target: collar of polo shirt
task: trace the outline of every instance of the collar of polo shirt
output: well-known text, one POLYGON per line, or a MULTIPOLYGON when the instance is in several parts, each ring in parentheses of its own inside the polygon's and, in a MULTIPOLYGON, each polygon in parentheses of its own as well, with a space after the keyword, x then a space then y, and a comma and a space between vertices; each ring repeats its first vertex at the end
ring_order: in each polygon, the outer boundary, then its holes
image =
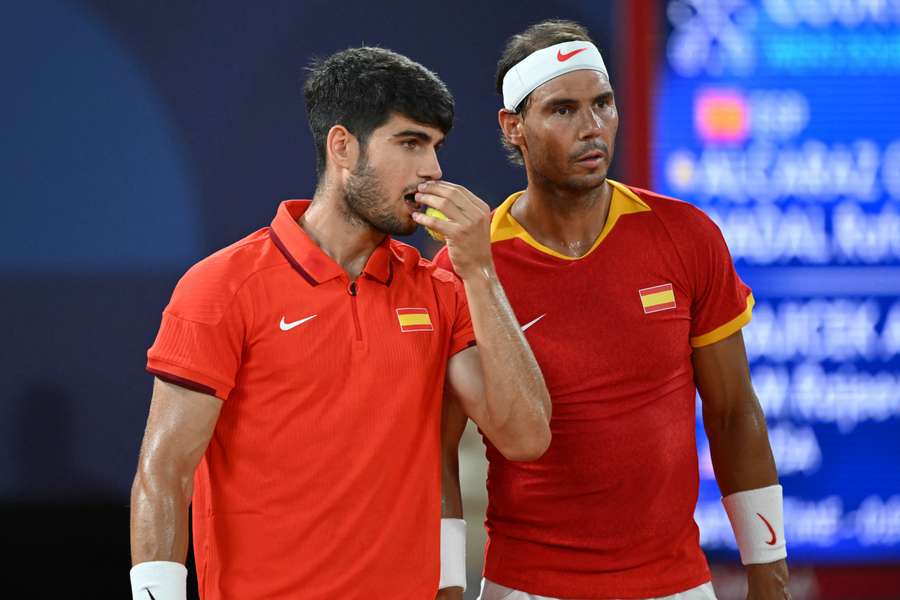
MULTIPOLYGON (((308 200, 288 200, 281 203, 271 225, 270 234, 273 242, 285 256, 289 262, 310 284, 314 286, 331 279, 348 277, 346 272, 314 242, 298 224, 298 220, 312 202, 308 200)), ((390 235, 386 237, 375 249, 363 269, 364 274, 381 283, 389 286, 393 278, 392 258, 402 259, 393 252, 390 244, 391 240, 390 235)))

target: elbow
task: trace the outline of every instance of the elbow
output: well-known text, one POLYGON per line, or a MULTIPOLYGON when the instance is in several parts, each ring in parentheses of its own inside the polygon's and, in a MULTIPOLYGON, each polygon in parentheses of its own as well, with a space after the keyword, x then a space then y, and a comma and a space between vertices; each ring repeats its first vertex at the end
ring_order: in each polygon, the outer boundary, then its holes
POLYGON ((503 446, 497 448, 507 460, 518 462, 526 462, 538 460, 545 454, 550 445, 552 437, 549 426, 546 426, 537 434, 518 439, 503 446))
POLYGON ((177 497, 189 503, 193 490, 194 467, 189 462, 148 456, 141 459, 132 486, 132 501, 139 499, 146 500, 163 497, 177 497))

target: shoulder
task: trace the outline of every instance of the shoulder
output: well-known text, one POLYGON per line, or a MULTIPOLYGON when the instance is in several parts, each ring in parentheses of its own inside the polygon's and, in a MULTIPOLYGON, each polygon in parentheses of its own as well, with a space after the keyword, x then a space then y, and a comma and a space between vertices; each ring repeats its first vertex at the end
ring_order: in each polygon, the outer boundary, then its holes
POLYGON ((435 255, 431 262, 436 266, 443 270, 453 273, 453 268, 446 245, 444 245, 435 255))
POLYGON ((650 209, 649 214, 654 216, 669 232, 674 237, 680 241, 699 237, 704 240, 710 236, 717 237, 721 235, 718 227, 706 213, 696 206, 688 202, 647 190, 631 186, 627 186, 629 190, 639 197, 650 209))
POLYGON ((450 291, 455 290, 461 283, 450 267, 449 259, 446 255, 446 247, 437 253, 433 261, 422 257, 417 249, 407 244, 393 240, 391 240, 392 249, 397 256, 401 258, 405 269, 408 269, 413 276, 429 282, 433 287, 450 291))
POLYGON ((268 228, 263 228, 199 261, 187 270, 176 285, 167 311, 180 317, 197 322, 214 323, 218 322, 244 286, 255 274, 284 262, 278 260, 278 253, 271 241, 268 228))

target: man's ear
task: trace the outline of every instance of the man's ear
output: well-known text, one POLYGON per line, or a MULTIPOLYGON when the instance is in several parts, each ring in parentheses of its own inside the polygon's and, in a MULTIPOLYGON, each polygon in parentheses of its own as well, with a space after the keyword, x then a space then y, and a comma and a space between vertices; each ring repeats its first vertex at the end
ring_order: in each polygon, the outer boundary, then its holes
POLYGON ((359 154, 359 144, 357 138, 343 126, 338 124, 333 126, 329 131, 326 138, 326 149, 327 161, 340 169, 353 170, 356 164, 359 154))
POLYGON ((498 113, 498 121, 502 132, 507 142, 522 149, 525 147, 525 140, 523 130, 523 121, 520 114, 514 113, 502 108, 498 113))

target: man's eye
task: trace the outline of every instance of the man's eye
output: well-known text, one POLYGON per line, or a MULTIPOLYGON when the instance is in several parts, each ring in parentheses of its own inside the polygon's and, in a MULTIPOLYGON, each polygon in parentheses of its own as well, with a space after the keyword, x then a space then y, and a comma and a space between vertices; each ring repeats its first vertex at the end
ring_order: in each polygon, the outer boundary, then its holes
POLYGON ((418 147, 418 140, 407 140, 403 142, 403 146, 409 149, 414 149, 418 147))
POLYGON ((556 109, 556 113, 560 115, 567 115, 571 112, 569 108, 567 107, 560 107, 556 109))

